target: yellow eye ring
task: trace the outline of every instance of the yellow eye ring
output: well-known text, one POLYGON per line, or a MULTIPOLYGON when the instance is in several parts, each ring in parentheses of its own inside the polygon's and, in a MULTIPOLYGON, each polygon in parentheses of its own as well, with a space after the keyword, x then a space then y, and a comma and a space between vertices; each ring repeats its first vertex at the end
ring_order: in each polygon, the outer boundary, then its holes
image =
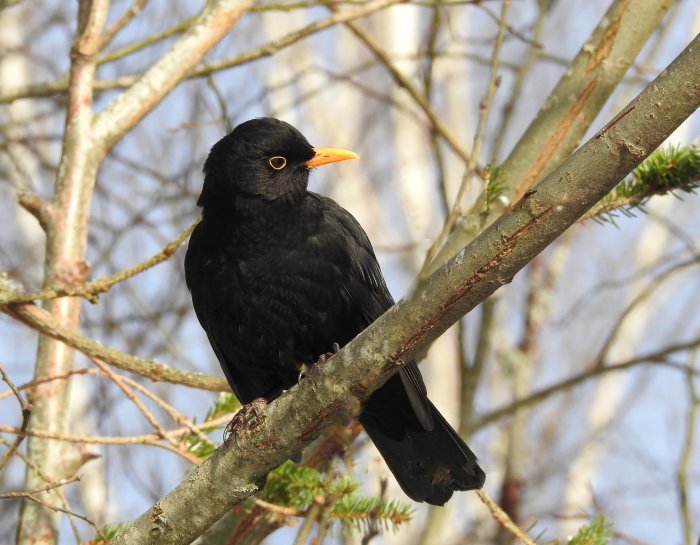
POLYGON ((287 162, 286 158, 281 156, 275 156, 270 158, 269 158, 268 162, 271 167, 276 170, 280 170, 284 168, 286 166, 287 162))

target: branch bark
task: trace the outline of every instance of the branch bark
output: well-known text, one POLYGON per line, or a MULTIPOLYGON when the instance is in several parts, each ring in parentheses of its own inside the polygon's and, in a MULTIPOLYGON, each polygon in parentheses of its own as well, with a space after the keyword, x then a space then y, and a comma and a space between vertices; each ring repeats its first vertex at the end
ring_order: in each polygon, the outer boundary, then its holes
POLYGON ((260 417, 253 428, 241 433, 242 450, 235 444, 219 448, 213 457, 194 470, 185 480, 133 522, 112 541, 113 545, 157 543, 162 545, 190 543, 236 503, 261 489, 268 471, 304 448, 334 420, 356 414, 363 400, 405 362, 424 349, 453 323, 504 284, 610 190, 700 106, 700 39, 699 35, 657 79, 585 145, 523 197, 508 214, 503 215, 427 280, 412 297, 399 302, 307 379, 275 400, 260 417))

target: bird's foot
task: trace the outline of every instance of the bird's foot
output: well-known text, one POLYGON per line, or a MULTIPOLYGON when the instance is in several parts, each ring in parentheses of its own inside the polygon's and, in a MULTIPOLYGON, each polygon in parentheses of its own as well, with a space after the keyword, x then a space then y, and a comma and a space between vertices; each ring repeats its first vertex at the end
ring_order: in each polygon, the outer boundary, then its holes
POLYGON ((267 407, 267 402, 263 397, 255 399, 249 403, 245 404, 234 416, 225 429, 224 434, 224 442, 227 447, 232 437, 238 447, 241 448, 239 436, 244 427, 257 420, 262 416, 261 412, 267 407))
POLYGON ((314 369, 318 366, 323 364, 340 350, 340 347, 338 343, 334 342, 332 346, 332 352, 327 352, 320 355, 318 361, 315 363, 310 365, 306 364, 301 365, 299 374, 298 379, 298 383, 300 383, 312 373, 314 369))
POLYGON ((340 350, 340 345, 336 342, 334 342, 332 346, 332 352, 327 352, 320 355, 318 360, 315 365, 321 365, 323 364, 340 350))

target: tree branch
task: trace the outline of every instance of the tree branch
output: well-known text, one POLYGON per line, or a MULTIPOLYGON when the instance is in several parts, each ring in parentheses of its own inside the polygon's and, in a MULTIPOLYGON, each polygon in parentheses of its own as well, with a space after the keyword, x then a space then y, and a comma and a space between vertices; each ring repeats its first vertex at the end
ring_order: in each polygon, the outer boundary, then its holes
MULTIPOLYGON (((615 0, 600 21, 549 96, 533 121, 499 169, 502 183, 507 189, 506 194, 511 202, 515 202, 537 181, 557 167, 576 148, 595 118, 671 5, 671 0, 615 0)), ((484 222, 482 215, 487 195, 483 193, 466 219, 452 234, 434 260, 432 271, 463 247, 487 224, 494 220, 504 207, 496 205, 484 222)))
POLYGON ((93 128, 95 141, 106 151, 112 147, 168 94, 196 65, 211 48, 218 43, 249 7, 253 4, 253 0, 217 0, 207 2, 201 12, 193 21, 191 26, 155 64, 128 89, 117 97, 114 101, 95 117, 93 128))
POLYGON ((93 303, 97 302, 100 294, 106 292, 114 285, 137 275, 149 269, 170 258, 190 235, 198 223, 198 219, 186 229, 173 241, 167 244, 154 255, 128 268, 111 275, 99 277, 89 282, 77 284, 57 286, 48 286, 37 292, 29 292, 16 290, 12 284, 0 278, 0 310, 4 306, 58 298, 67 296, 76 297, 83 297, 93 303))
POLYGON ((257 420, 254 428, 241 433, 242 449, 233 444, 219 448, 212 458, 193 470, 185 480, 127 527, 112 541, 113 545, 134 545, 157 542, 162 545, 189 543, 225 513, 231 506, 261 489, 268 471, 304 448, 332 422, 358 412, 361 403, 403 363, 422 351, 454 322, 501 286, 509 282, 518 271, 570 226, 652 151, 700 105, 700 39, 699 35, 672 64, 628 106, 585 145, 523 197, 510 213, 503 215, 470 244, 439 269, 413 296, 398 303, 335 355, 312 376, 276 399, 257 420))
MULTIPOLYGON (((99 39, 108 11, 108 0, 82 0, 79 4, 76 36, 71 49, 70 82, 61 160, 55 182, 55 194, 48 206, 48 220, 44 226, 47 235, 44 274, 44 286, 54 285, 63 286, 81 281, 87 272, 87 266, 84 260, 87 241, 87 221, 94 181, 99 163, 92 153, 92 92, 99 39)), ((69 384, 67 380, 41 384, 27 392, 33 408, 29 429, 43 429, 63 433, 67 428, 69 384)), ((49 511, 38 502, 26 500, 22 501, 16 545, 52 544, 58 541, 58 515, 49 511)), ((64 373, 72 368, 73 353, 71 348, 50 337, 39 336, 34 380, 64 373)), ((65 450, 64 445, 30 437, 27 448, 27 456, 53 480, 60 480, 66 476, 65 450)), ((70 329, 77 326, 80 316, 80 300, 75 298, 62 298, 47 302, 47 314, 70 329)), ((25 489, 33 489, 43 484, 42 478, 28 467, 25 479, 25 489)), ((55 491, 46 492, 50 504, 61 501, 55 491)))
POLYGON ((97 358, 119 369, 149 378, 150 380, 168 382, 211 391, 231 391, 228 385, 223 377, 214 377, 196 372, 187 372, 171 367, 152 359, 143 359, 105 345, 79 333, 74 329, 65 326, 60 321, 56 320, 46 311, 34 304, 19 304, 0 307, 0 310, 46 335, 82 352, 89 357, 97 358))

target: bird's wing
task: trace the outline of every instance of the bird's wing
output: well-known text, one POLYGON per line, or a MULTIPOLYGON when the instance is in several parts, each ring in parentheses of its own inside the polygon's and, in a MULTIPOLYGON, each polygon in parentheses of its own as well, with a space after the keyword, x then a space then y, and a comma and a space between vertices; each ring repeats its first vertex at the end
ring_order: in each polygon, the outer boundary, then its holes
POLYGON ((258 397, 273 397, 279 393, 283 386, 273 373, 255 361, 244 326, 245 318, 237 307, 237 295, 240 291, 240 280, 238 276, 238 267, 221 252, 211 249, 218 233, 214 232, 203 221, 195 229, 191 237, 185 260, 185 273, 187 285, 191 292, 195 313, 207 335, 212 348, 234 392, 242 403, 247 403, 258 397))
POLYGON ((398 372, 412 407, 420 423, 425 430, 429 431, 433 429, 434 424, 425 385, 417 365, 415 361, 411 361, 398 372))
MULTIPOLYGON (((350 257, 349 276, 343 284, 343 294, 355 312, 359 313, 364 319, 363 329, 368 326, 393 305, 394 301, 386 285, 370 241, 365 232, 355 218, 331 199, 318 195, 327 213, 328 221, 323 230, 334 239, 346 241, 347 246, 344 250, 350 257)), ((411 361, 398 372, 412 407, 421 425, 427 430, 431 430, 433 426, 432 412, 429 405, 426 388, 416 362, 411 361)))

